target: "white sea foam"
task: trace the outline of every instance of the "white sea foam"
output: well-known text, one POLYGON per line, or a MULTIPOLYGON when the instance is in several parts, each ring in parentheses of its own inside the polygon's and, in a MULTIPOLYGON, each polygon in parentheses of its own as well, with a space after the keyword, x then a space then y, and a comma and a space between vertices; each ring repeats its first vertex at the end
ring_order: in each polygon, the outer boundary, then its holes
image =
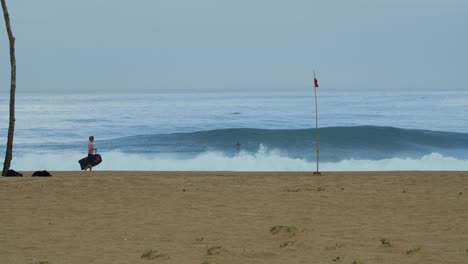
MULTIPOLYGON (((127 154, 119 152, 103 153, 103 162, 94 169, 97 170, 128 170, 143 171, 152 170, 175 171, 260 171, 315 171, 315 162, 287 157, 276 152, 263 149, 255 154, 242 153, 234 157, 229 157, 220 153, 208 152, 189 159, 183 159, 167 156, 147 156, 139 154, 127 154)), ((461 160, 436 153, 432 153, 416 159, 404 158, 396 158, 377 160, 345 160, 337 162, 320 163, 320 170, 325 171, 383 171, 406 170, 468 170, 468 160, 461 160)), ((84 155, 76 154, 60 155, 55 154, 47 155, 28 154, 15 157, 11 167, 16 170, 28 170, 32 171, 39 170, 63 170, 68 171, 79 170, 78 160, 84 155)))

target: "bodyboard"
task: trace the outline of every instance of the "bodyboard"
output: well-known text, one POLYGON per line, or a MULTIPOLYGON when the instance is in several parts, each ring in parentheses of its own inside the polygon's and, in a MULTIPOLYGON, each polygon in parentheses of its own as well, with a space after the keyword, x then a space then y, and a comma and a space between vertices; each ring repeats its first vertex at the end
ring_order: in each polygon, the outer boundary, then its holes
POLYGON ((80 165, 82 171, 83 170, 84 170, 87 165, 89 164, 93 167, 101 163, 102 162, 102 158, 100 154, 94 154, 91 161, 88 160, 88 157, 83 158, 78 161, 80 165))

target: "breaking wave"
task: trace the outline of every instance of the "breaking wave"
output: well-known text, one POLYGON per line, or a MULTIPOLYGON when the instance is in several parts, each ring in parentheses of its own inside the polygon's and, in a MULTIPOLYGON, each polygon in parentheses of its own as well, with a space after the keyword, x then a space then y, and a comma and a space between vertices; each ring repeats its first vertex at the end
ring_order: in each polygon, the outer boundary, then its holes
MULTIPOLYGON (((192 156, 207 152, 220 152, 231 157, 237 154, 236 146, 239 142, 239 149, 253 155, 261 150, 261 146, 276 150, 289 157, 312 160, 315 148, 315 129, 277 130, 238 128, 233 128, 185 133, 142 135, 116 139, 103 142, 105 148, 129 153, 176 153, 180 155, 192 156)), ((416 158, 434 152, 440 153, 445 156, 452 156, 463 159, 468 158, 466 151, 468 147, 468 134, 436 131, 407 129, 388 127, 362 126, 354 127, 332 127, 319 129, 321 157, 324 161, 337 161, 349 159, 377 160, 397 157, 410 158, 416 158)))
MULTIPOLYGON (((206 170, 253 171, 313 171, 315 167, 315 129, 277 130, 238 128, 184 133, 141 135, 97 141, 96 144, 104 161, 97 169, 102 170, 206 170)), ((321 170, 335 171, 420 170, 468 170, 468 134, 461 133, 368 126, 356 127, 332 127, 319 129, 321 170)), ((12 168, 22 170, 78 170, 78 160, 84 157, 86 143, 56 143, 40 145, 36 144, 20 145, 16 147, 12 168)))

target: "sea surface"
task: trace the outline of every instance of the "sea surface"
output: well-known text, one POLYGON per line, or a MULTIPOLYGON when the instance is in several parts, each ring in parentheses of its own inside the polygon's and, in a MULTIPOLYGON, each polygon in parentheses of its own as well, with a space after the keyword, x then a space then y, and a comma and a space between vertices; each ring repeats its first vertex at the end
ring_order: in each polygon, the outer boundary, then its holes
MULTIPOLYGON (((18 93, 17 98, 14 155, 11 167, 16 170, 79 170, 78 160, 86 156, 88 137, 93 134, 96 138, 95 145, 104 160, 96 170, 199 170, 270 171, 314 171, 316 167, 316 139, 318 134, 320 153, 320 170, 329 171, 358 170, 468 170, 468 91, 421 91, 415 92, 393 91, 340 91, 318 88, 318 119, 319 131, 315 130, 315 105, 313 89, 296 91, 188 92, 121 93, 92 95, 86 94, 37 94, 18 93)), ((0 158, 3 163, 8 121, 8 98, 3 95, 0 99, 0 158)))

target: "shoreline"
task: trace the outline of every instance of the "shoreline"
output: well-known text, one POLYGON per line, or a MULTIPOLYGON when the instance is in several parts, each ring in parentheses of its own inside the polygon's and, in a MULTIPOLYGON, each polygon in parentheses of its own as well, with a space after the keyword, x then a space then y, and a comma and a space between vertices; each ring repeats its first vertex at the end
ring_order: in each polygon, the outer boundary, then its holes
MULTIPOLYGON (((130 174, 138 176, 211 176, 215 175, 232 176, 254 176, 258 175, 265 176, 294 175, 320 177, 327 176, 412 176, 452 176, 459 175, 468 176, 468 171, 460 170, 400 170, 378 171, 320 171, 323 175, 313 175, 314 171, 232 171, 228 170, 220 171, 209 170, 205 171, 201 170, 194 170, 190 171, 182 170, 178 171, 152 170, 100 170, 98 169, 90 172, 86 171, 75 170, 71 171, 53 171, 55 170, 48 171, 53 176, 66 177, 70 177, 86 175, 91 176, 95 174, 94 176, 124 176, 130 174)), ((23 171, 17 170, 25 177, 30 177, 35 172, 27 170, 23 171)), ((0 179, 5 178, 22 178, 20 177, 0 177, 0 179)))
POLYGON ((464 263, 468 256, 468 171, 326 172, 317 177, 310 172, 219 172, 95 171, 91 172, 73 171, 69 172, 49 171, 54 176, 43 178, 29 178, 32 172, 22 172, 25 177, 11 178, 0 177, 0 257, 4 263, 19 264, 47 261, 51 264, 68 263, 267 263, 351 263, 355 261, 366 263, 464 263), (151 260, 141 258, 147 250, 159 251, 163 255, 151 260))

